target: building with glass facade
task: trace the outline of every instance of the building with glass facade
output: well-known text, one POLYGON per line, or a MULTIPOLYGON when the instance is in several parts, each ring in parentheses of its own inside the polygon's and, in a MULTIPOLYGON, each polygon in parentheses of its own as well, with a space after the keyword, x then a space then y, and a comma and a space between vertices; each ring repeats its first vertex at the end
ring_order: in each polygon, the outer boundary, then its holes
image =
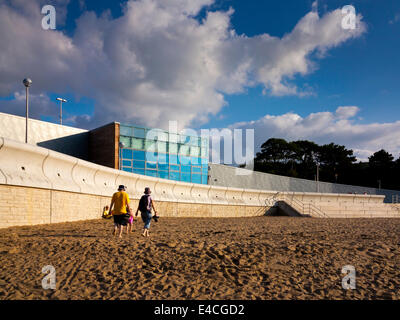
POLYGON ((208 162, 209 142, 208 138, 204 138, 197 136, 172 133, 159 129, 152 129, 135 126, 120 124, 119 129, 119 169, 129 172, 172 180, 203 184, 207 184, 208 180, 208 162))

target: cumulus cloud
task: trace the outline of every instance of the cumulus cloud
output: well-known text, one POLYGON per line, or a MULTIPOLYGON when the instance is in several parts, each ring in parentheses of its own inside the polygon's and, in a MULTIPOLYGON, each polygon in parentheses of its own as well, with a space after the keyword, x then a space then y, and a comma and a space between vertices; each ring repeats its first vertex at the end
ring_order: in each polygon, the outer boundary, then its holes
MULTIPOLYGON (((209 11, 201 22, 196 17, 203 8, 212 4, 214 0, 140 0, 127 2, 122 16, 115 19, 107 12, 99 16, 92 12, 85 12, 79 17, 74 35, 70 37, 59 31, 41 30, 41 0, 9 0, 0 2, 0 96, 7 96, 20 89, 20 80, 29 75, 34 81, 33 89, 37 94, 52 92, 73 92, 78 98, 84 96, 95 100, 95 114, 89 119, 83 116, 81 124, 93 126, 109 121, 134 122, 150 126, 167 127, 168 120, 178 120, 180 127, 207 122, 209 116, 217 114, 227 104, 223 95, 243 92, 248 87, 262 84, 265 94, 277 95, 310 95, 310 90, 297 87, 293 78, 313 72, 317 68, 315 59, 323 57, 328 50, 364 33, 365 27, 361 15, 357 16, 357 30, 345 30, 341 28, 342 15, 340 9, 319 16, 315 7, 299 21, 292 31, 280 38, 265 34, 252 37, 237 34, 230 24, 234 10, 222 11, 209 11)), ((59 0, 56 4, 57 14, 61 11, 61 20, 57 15, 57 21, 63 21, 68 0, 59 0)))
POLYGON ((255 146, 259 148, 263 142, 272 137, 286 139, 290 141, 307 139, 321 144, 334 143, 343 145, 354 150, 355 154, 359 160, 365 160, 373 153, 383 148, 392 153, 396 158, 399 156, 400 144, 400 121, 381 123, 359 124, 354 118, 360 110, 357 106, 342 106, 337 108, 335 112, 324 112, 312 113, 304 117, 292 112, 280 115, 266 115, 262 118, 255 121, 235 123, 232 127, 244 129, 251 128, 255 130, 255 146))

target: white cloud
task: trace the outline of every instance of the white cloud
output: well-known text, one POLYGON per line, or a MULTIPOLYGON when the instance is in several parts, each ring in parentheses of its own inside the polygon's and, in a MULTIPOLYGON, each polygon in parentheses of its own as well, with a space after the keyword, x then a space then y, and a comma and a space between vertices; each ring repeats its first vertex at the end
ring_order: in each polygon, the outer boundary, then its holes
POLYGON ((305 117, 302 117, 295 113, 288 113, 276 116, 266 115, 262 118, 255 121, 237 123, 231 126, 233 128, 254 128, 255 132, 255 145, 258 149, 263 142, 270 138, 283 138, 290 141, 307 139, 322 144, 334 142, 334 143, 344 145, 348 148, 353 149, 359 160, 365 160, 373 153, 383 148, 391 153, 398 159, 400 147, 400 121, 385 123, 381 123, 359 124, 354 118, 360 109, 354 106, 342 106, 337 108, 335 112, 324 112, 312 113, 305 117))
MULTIPOLYGON (((86 11, 77 21, 77 28, 72 38, 59 31, 42 30, 40 8, 43 1, 11 0, 0 4, 0 95, 7 96, 20 89, 22 79, 27 76, 33 79, 32 92, 40 93, 53 92, 74 92, 77 97, 85 96, 95 100, 95 115, 87 122, 86 116, 81 119, 86 126, 93 126, 110 121, 136 122, 150 126, 166 127, 169 120, 177 120, 181 127, 194 122, 198 125, 205 122, 211 114, 217 114, 226 103, 223 95, 244 92, 247 87, 262 84, 265 88, 265 93, 273 95, 309 95, 311 90, 298 88, 293 80, 295 76, 308 74, 316 69, 315 54, 322 58, 326 51, 365 32, 365 26, 359 14, 357 30, 342 30, 341 25, 342 14, 339 9, 320 17, 314 8, 301 19, 292 31, 280 38, 264 34, 252 37, 236 34, 230 23, 235 10, 208 12, 205 18, 200 22, 194 18, 202 8, 212 4, 214 0, 141 0, 128 2, 121 17, 114 19, 106 11, 101 17, 86 11)), ((64 20, 67 0, 59 0, 56 9, 64 20)))

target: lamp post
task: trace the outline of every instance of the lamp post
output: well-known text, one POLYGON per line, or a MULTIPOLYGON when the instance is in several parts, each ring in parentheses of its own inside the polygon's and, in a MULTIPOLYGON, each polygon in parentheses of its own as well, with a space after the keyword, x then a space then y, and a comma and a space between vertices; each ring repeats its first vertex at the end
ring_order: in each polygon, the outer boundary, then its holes
POLYGON ((311 155, 313 159, 316 163, 317 168, 316 175, 317 192, 319 193, 320 192, 319 179, 319 173, 320 161, 319 163, 318 158, 316 154, 315 154, 312 150, 311 155))
POLYGON ((26 126, 25 139, 25 143, 28 143, 28 127, 29 109, 29 88, 32 84, 32 80, 28 78, 25 78, 23 81, 23 83, 26 89, 26 126))
POLYGON ((60 101, 60 123, 62 126, 62 104, 63 102, 67 102, 68 101, 62 98, 57 98, 56 100, 60 101))

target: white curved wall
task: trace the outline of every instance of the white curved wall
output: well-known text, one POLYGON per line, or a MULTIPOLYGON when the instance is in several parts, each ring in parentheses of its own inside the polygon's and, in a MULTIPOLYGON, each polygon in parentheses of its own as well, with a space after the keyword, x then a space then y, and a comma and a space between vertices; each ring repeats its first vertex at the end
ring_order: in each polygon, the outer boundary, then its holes
MULTIPOLYGON (((21 186, 63 191, 76 192, 84 194, 109 197, 116 191, 118 184, 127 185, 127 191, 133 199, 137 199, 142 195, 145 187, 150 187, 153 191, 153 198, 164 203, 181 203, 180 208, 186 208, 184 204, 197 204, 230 205, 253 207, 265 207, 269 204, 267 200, 271 199, 277 192, 259 190, 222 187, 187 183, 144 176, 117 170, 95 164, 30 144, 26 144, 3 138, 0 138, 0 184, 14 186, 21 186)), ((289 197, 294 197, 305 202, 357 202, 382 203, 384 196, 368 195, 332 194, 289 192, 280 192, 289 197)), ((186 209, 179 209, 173 208, 174 212, 180 214, 186 209)))

